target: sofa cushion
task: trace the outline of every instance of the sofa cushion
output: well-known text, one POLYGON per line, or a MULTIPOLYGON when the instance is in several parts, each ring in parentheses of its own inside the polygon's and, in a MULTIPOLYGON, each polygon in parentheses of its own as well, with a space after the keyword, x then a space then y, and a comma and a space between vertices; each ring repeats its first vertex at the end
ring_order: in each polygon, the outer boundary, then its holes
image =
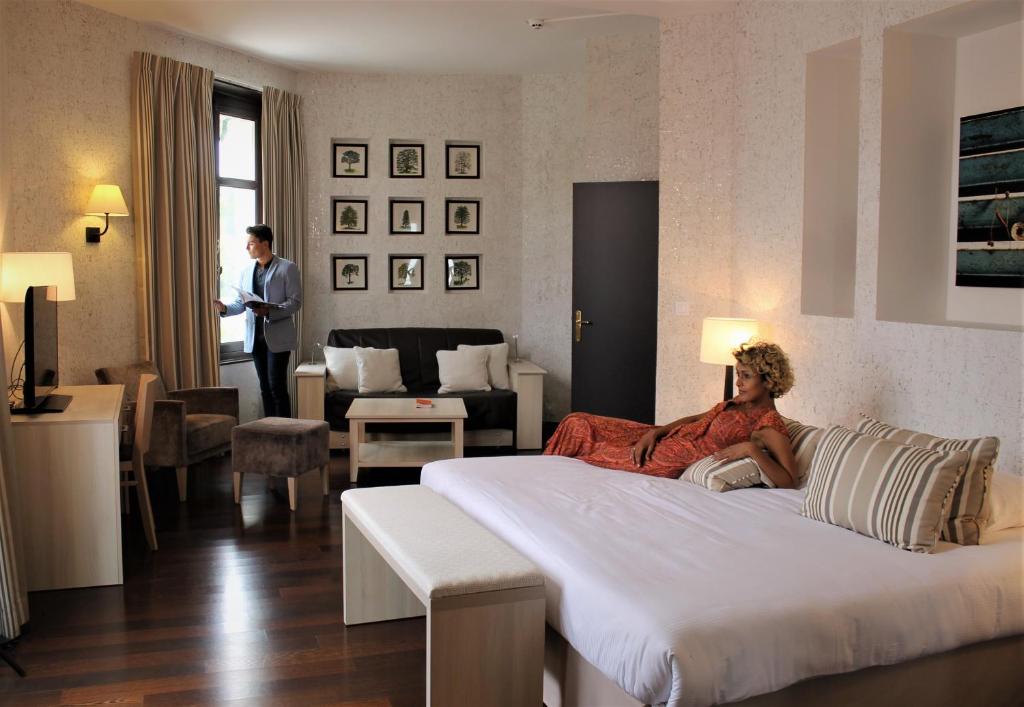
POLYGON ((467 418, 464 423, 464 430, 495 429, 505 429, 514 430, 516 426, 516 410, 517 398, 516 393, 510 390, 472 391, 440 395, 434 390, 421 390, 404 393, 382 393, 363 395, 353 391, 336 391, 325 394, 325 416, 332 430, 348 432, 348 423, 345 416, 353 400, 360 397, 387 398, 395 397, 462 398, 467 411, 467 418))
POLYGON ((224 445, 230 444, 232 430, 237 424, 237 419, 231 416, 214 414, 187 414, 186 419, 186 434, 188 451, 190 457, 202 452, 224 445))

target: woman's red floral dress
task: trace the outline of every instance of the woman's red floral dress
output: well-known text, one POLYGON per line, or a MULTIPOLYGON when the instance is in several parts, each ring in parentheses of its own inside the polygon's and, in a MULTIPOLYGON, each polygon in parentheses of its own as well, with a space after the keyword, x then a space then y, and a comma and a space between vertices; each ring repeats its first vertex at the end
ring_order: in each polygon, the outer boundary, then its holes
POLYGON ((651 456, 639 467, 631 460, 631 448, 654 426, 633 421, 575 412, 564 418, 549 441, 543 453, 577 458, 596 466, 663 477, 676 478, 692 463, 736 443, 749 441, 754 431, 766 428, 775 429, 788 438, 787 428, 781 415, 774 409, 743 410, 726 401, 715 406, 697 421, 680 426, 658 441, 651 456))

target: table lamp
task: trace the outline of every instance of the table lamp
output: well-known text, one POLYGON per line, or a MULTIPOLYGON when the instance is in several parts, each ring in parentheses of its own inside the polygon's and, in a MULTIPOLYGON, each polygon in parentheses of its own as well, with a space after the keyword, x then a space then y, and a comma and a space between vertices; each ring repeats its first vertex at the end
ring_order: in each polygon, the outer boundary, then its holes
POLYGON ((0 287, 0 300, 7 302, 24 302, 27 289, 32 286, 55 286, 57 290, 57 301, 70 301, 76 299, 72 257, 70 252, 5 252, 0 255, 0 276, 2 280, 0 287))
POLYGON ((732 351, 759 335, 759 322, 752 319, 711 317, 703 320, 700 354, 699 361, 706 363, 726 365, 724 389, 724 401, 733 398, 733 369, 735 360, 732 351))

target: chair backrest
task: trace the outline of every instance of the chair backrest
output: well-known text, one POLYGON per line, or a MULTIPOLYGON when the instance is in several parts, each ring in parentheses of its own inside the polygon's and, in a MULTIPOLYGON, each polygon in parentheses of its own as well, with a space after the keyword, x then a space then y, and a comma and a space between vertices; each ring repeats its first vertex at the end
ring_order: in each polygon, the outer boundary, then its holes
POLYGON ((436 355, 438 350, 455 350, 459 344, 479 345, 503 343, 503 333, 499 330, 491 329, 398 327, 393 328, 339 329, 330 330, 327 345, 337 347, 398 348, 401 373, 404 383, 411 393, 437 388, 439 384, 439 375, 436 355))
POLYGON ((133 447, 133 457, 137 455, 139 459, 143 458, 150 447, 154 405, 157 393, 158 377, 153 374, 142 374, 139 379, 135 418, 135 429, 133 447))
POLYGON ((156 387, 155 398, 160 400, 167 399, 167 394, 158 371, 151 361, 144 361, 122 366, 107 367, 95 369, 95 375, 99 384, 121 384, 125 386, 125 393, 128 400, 133 401, 138 400, 140 376, 144 374, 153 374, 156 378, 156 387))

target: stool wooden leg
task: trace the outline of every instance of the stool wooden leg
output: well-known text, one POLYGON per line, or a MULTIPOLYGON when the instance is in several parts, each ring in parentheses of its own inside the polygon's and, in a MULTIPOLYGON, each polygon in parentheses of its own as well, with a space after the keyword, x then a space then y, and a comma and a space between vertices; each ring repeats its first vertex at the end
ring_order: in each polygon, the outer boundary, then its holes
POLYGON ((242 486, 243 482, 243 473, 239 472, 233 472, 233 492, 235 504, 240 504, 242 486))
POLYGON ((296 511, 297 507, 297 477, 288 477, 287 481, 289 505, 291 511, 296 511))
POLYGON ((329 475, 329 464, 326 464, 321 467, 321 475, 322 493, 325 497, 329 495, 329 484, 330 480, 329 475))
POLYGON ((184 503, 187 499, 187 478, 188 466, 181 466, 176 468, 178 492, 179 501, 184 503))

